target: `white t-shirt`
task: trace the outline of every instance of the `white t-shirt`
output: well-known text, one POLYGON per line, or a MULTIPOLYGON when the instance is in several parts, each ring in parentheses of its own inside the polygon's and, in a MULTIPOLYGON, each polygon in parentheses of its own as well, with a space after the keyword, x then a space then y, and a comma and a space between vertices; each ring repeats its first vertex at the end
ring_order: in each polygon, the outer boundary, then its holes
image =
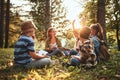
POLYGON ((56 43, 52 43, 50 44, 49 45, 49 46, 51 50, 55 47, 58 47, 56 43))

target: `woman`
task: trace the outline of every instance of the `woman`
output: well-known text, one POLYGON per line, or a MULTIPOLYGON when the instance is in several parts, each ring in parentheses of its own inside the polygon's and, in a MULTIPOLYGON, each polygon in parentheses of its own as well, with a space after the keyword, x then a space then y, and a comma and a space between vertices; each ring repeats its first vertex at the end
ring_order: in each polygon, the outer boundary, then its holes
POLYGON ((51 28, 48 28, 47 33, 47 37, 45 45, 45 50, 49 53, 46 55, 52 56, 53 55, 57 55, 61 56, 62 54, 61 50, 59 48, 63 47, 62 46, 60 40, 57 38, 55 30, 53 27, 49 27, 51 28))

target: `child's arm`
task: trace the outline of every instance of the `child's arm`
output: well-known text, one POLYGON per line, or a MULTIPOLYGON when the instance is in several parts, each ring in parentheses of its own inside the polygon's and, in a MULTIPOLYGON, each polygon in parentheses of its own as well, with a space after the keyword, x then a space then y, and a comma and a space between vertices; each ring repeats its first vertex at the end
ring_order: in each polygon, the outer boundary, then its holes
POLYGON ((42 55, 40 56, 35 53, 36 52, 29 51, 30 56, 34 59, 36 59, 47 58, 49 56, 45 55, 42 55))
POLYGON ((72 58, 77 58, 79 60, 82 58, 79 56, 71 55, 72 58))

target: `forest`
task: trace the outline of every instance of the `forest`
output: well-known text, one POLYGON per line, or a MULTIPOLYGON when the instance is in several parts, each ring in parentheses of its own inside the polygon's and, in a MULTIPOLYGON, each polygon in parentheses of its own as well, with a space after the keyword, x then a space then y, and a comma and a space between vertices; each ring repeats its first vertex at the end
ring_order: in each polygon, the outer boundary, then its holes
POLYGON ((120 54, 120 4, 120 0, 0 0, 0 79, 3 80, 58 80, 110 80, 119 80, 120 78, 120 58, 119 60, 120 54), (45 43, 46 37, 47 39, 46 33, 49 27, 53 27, 56 29, 57 35, 60 39, 63 47, 72 48, 74 47, 73 42, 74 44, 74 36, 72 30, 72 23, 75 19, 76 22, 75 27, 80 27, 89 26, 94 23, 100 23, 103 29, 104 39, 104 40, 107 44, 108 50, 111 56, 109 61, 104 63, 100 63, 95 69, 90 69, 76 68, 72 66, 68 68, 66 68, 61 66, 61 62, 63 61, 68 62, 69 58, 60 57, 58 60, 57 57, 53 57, 53 62, 54 64, 50 66, 50 68, 44 67, 46 68, 40 69, 34 69, 28 68, 30 69, 20 68, 12 68, 11 64, 13 60, 14 52, 14 47, 16 42, 21 34, 21 31, 20 26, 23 21, 28 21, 26 20, 31 20, 36 24, 34 25, 38 28, 35 33, 36 34, 35 47, 36 50, 41 50, 45 48, 45 43), (71 19, 67 17, 73 17, 77 11, 80 11, 77 16, 71 19), (73 8, 73 6, 77 6, 76 12, 75 9, 76 7, 73 8), (70 2, 70 1, 74 1, 75 3, 70 2), (67 14, 71 13, 69 16, 67 14))

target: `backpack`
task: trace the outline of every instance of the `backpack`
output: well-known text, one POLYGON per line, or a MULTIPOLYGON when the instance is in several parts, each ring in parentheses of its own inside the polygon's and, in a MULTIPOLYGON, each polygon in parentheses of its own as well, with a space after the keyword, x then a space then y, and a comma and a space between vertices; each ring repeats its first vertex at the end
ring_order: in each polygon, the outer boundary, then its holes
POLYGON ((104 61, 108 61, 110 58, 110 56, 107 45, 103 40, 99 40, 100 42, 100 60, 104 61))

